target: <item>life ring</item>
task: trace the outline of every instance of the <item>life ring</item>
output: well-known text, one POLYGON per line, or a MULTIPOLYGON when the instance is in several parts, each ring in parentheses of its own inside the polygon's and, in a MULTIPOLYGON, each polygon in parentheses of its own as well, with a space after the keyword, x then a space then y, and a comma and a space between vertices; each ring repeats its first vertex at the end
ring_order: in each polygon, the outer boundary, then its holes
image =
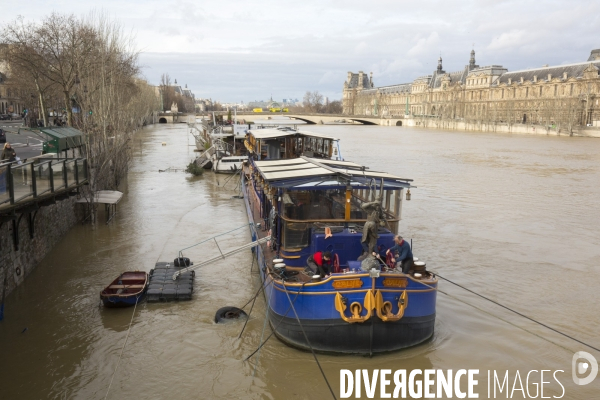
POLYGON ((21 275, 21 271, 22 272, 20 267, 16 267, 15 270, 16 275, 19 276, 21 275))
POLYGON ((227 320, 235 319, 239 319, 239 318, 247 315, 242 309, 235 307, 231 307, 229 306, 221 308, 216 312, 215 317, 215 323, 225 322, 227 320))

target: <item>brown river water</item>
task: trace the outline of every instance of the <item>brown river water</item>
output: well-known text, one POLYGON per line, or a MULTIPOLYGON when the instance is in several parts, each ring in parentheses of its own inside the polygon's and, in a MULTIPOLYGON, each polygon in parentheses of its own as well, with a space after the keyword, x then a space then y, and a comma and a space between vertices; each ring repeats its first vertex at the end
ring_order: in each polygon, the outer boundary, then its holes
MULTIPOLYGON (((136 309, 105 309, 99 305, 99 291, 125 269, 150 270, 156 261, 172 261, 181 249, 248 223, 242 200, 235 199, 237 180, 210 172, 196 179, 181 171, 194 156, 193 141, 185 125, 158 125, 139 132, 133 144, 134 158, 116 218, 109 225, 77 225, 6 300, 5 319, 0 324, 0 399, 120 399, 321 399, 332 398, 311 354, 293 349, 272 338, 249 363, 242 360, 257 348, 264 330, 265 298, 259 298, 241 340, 237 338, 243 322, 213 323, 215 311, 224 305, 243 306, 260 285, 249 251, 197 270, 194 300, 180 303, 140 303, 136 309)), ((399 233, 412 240, 415 256, 427 262, 428 269, 587 343, 600 348, 600 139, 451 132, 395 127, 357 126, 310 126, 310 130, 340 137, 343 158, 414 180, 411 201, 405 203, 399 233)), ((433 339, 415 348, 376 357, 318 355, 325 374, 339 399, 341 369, 479 369, 477 393, 487 399, 487 371, 508 372, 510 387, 518 370, 524 383, 529 370, 555 370, 568 399, 600 399, 600 377, 587 386, 576 386, 571 378, 573 353, 584 350, 600 359, 599 353, 442 280, 438 289, 436 330, 433 339)), ((249 242, 248 229, 240 229, 218 239, 223 251, 249 242)), ((184 251, 195 263, 219 253, 213 241, 184 251)), ((547 372, 544 396, 561 396, 562 389, 547 372)), ((541 378, 534 373, 528 386, 532 397, 541 378)), ((519 390, 512 398, 524 398, 519 390)))

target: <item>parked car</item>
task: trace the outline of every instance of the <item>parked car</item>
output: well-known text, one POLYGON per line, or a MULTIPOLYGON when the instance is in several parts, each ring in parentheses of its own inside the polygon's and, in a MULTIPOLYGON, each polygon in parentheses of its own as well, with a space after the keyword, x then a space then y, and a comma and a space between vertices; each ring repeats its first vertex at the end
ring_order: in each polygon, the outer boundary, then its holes
POLYGON ((6 114, 0 114, 0 120, 10 120, 10 115, 6 114))
POLYGON ((6 135, 3 129, 0 128, 0 143, 6 143, 6 135))
POLYGON ((13 113, 10 115, 11 119, 11 120, 20 119, 22 118, 22 116, 18 114, 14 113, 13 113))

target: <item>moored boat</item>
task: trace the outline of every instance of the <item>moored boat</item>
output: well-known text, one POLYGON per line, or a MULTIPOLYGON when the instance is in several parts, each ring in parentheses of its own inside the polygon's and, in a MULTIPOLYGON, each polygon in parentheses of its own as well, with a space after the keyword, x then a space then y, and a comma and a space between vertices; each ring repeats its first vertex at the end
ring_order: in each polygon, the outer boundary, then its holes
POLYGON ((418 344, 430 338, 434 333, 437 279, 421 262, 406 274, 399 270, 388 260, 384 261, 387 249, 393 247, 400 220, 404 191, 411 187, 412 180, 399 177, 383 172, 374 172, 359 164, 341 160, 335 138, 308 132, 261 130, 250 132, 245 144, 252 155, 244 170, 243 190, 253 241, 271 234, 272 240, 267 248, 257 247, 256 251, 269 312, 269 321, 277 337, 288 345, 307 350, 311 349, 322 352, 371 354, 397 350, 418 344), (307 267, 307 258, 318 251, 332 252, 333 272, 322 279, 307 267), (363 251, 367 242, 368 252, 363 251), (370 257, 372 251, 377 257, 370 257))
POLYGON ((114 280, 104 289, 100 293, 100 297, 105 307, 122 307, 133 306, 141 300, 145 294, 148 284, 148 274, 143 271, 126 271, 114 280))

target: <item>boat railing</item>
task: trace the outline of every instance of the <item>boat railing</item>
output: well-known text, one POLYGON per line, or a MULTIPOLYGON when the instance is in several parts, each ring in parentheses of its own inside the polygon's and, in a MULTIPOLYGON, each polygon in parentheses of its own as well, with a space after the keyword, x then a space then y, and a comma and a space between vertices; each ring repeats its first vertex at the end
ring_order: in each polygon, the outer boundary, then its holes
POLYGON ((233 154, 233 147, 231 144, 227 143, 221 139, 217 138, 213 138, 213 146, 217 152, 227 153, 229 154, 233 154))

